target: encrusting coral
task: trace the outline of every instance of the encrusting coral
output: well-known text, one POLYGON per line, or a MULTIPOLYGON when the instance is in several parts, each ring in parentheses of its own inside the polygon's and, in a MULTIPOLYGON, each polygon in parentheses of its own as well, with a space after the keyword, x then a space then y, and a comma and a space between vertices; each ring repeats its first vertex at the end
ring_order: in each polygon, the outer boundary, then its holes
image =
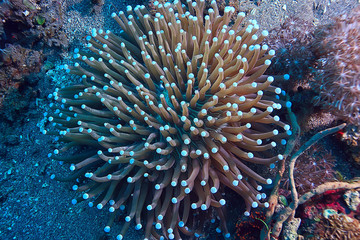
POLYGON ((252 208, 267 207, 266 194, 261 192, 262 186, 272 184, 271 179, 267 179, 252 169, 256 165, 273 166, 275 162, 283 160, 278 146, 286 143, 286 137, 291 134, 290 126, 284 123, 273 112, 282 107, 279 98, 282 89, 270 85, 277 77, 263 75, 270 64, 274 51, 268 51, 268 45, 259 45, 267 35, 267 30, 256 36, 259 26, 253 21, 242 23, 245 13, 239 13, 230 27, 230 21, 235 9, 227 6, 221 16, 214 0, 204 16, 204 0, 194 2, 188 1, 187 6, 179 1, 161 4, 155 1, 153 5, 156 13, 152 15, 144 6, 128 7, 125 13, 111 14, 123 31, 117 36, 112 31, 92 30, 92 36, 87 37, 89 51, 75 50, 75 57, 78 62, 73 66, 65 66, 66 71, 81 77, 81 84, 58 89, 48 97, 55 99, 60 104, 52 104, 55 113, 48 118, 59 131, 49 131, 44 133, 59 135, 59 141, 68 143, 61 149, 56 149, 51 157, 71 164, 70 169, 74 174, 65 180, 78 179, 79 185, 74 185, 73 189, 82 194, 73 203, 91 198, 90 205, 102 209, 108 204, 111 217, 104 231, 109 232, 115 216, 120 211, 126 212, 125 222, 117 238, 122 240, 132 221, 136 224, 136 229, 145 228, 145 238, 170 239, 180 239, 185 236, 201 236, 205 221, 215 211, 220 220, 218 230, 223 232, 225 237, 230 237, 224 217, 224 187, 230 188, 245 200, 247 216, 252 208), (70 157, 66 152, 76 146, 85 146, 86 150, 70 157))

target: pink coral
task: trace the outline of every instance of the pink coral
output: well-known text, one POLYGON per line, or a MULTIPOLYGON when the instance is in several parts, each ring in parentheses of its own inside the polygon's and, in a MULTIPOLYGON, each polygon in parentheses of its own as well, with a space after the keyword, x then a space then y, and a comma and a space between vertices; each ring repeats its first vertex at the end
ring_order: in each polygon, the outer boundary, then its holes
MULTIPOLYGON (((273 63, 267 71, 271 74, 290 74, 290 88, 292 88, 295 82, 298 82, 305 79, 310 74, 311 67, 316 59, 310 47, 312 42, 314 41, 314 26, 311 22, 295 17, 289 17, 279 27, 275 28, 270 31, 266 41, 270 48, 275 50, 276 54, 272 61, 273 63)), ((289 84, 288 80, 287 84, 289 84)))
POLYGON ((326 209, 331 209, 335 210, 339 213, 343 213, 344 214, 347 212, 342 197, 344 190, 341 189, 337 190, 332 190, 325 192, 325 193, 313 198, 309 203, 304 204, 300 210, 300 216, 303 218, 313 219, 315 217, 320 215, 326 209))
MULTIPOLYGON (((297 189, 300 194, 307 192, 321 184, 331 180, 335 180, 335 172, 333 168, 335 164, 335 159, 332 155, 331 152, 318 145, 316 145, 307 151, 297 160, 294 170, 294 174, 295 184, 297 189)), ((288 190, 289 186, 289 181, 287 177, 283 182, 283 188, 288 190)))
POLYGON ((356 125, 360 125, 360 7, 358 7, 348 14, 344 14, 337 18, 335 24, 328 30, 328 34, 319 44, 320 53, 326 58, 319 75, 313 85, 315 89, 320 93, 316 100, 316 104, 328 107, 336 115, 356 125))

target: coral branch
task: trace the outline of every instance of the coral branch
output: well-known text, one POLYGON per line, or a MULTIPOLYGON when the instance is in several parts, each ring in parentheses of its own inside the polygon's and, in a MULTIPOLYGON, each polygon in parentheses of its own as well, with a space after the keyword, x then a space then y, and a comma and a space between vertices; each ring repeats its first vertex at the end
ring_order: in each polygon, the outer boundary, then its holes
POLYGON ((324 193, 331 190, 336 190, 341 189, 348 190, 360 188, 360 181, 355 181, 357 182, 328 182, 321 185, 320 185, 311 191, 308 192, 301 196, 298 200, 298 205, 304 204, 305 203, 313 197, 324 193))
MULTIPOLYGON (((270 225, 271 221, 272 221, 276 205, 278 204, 278 193, 280 185, 281 180, 285 171, 285 161, 278 162, 278 172, 275 178, 274 183, 274 187, 268 200, 269 204, 269 207, 266 213, 266 225, 270 225)), ((287 107, 288 116, 289 116, 293 132, 288 141, 284 154, 285 160, 290 155, 294 148, 299 138, 300 134, 300 126, 298 125, 296 116, 291 110, 291 106, 287 107)), ((270 239, 270 232, 268 227, 263 227, 260 234, 260 239, 270 239)), ((287 96, 287 100, 289 100, 289 96, 287 96)))
MULTIPOLYGON (((285 208, 280 212, 278 217, 275 219, 275 223, 272 229, 271 239, 277 239, 281 232, 283 224, 286 220, 292 219, 299 204, 299 200, 297 191, 295 186, 294 175, 293 177, 295 164, 297 159, 302 153, 308 149, 314 144, 321 139, 340 130, 346 126, 346 124, 342 124, 335 127, 324 130, 320 132, 315 135, 302 146, 300 148, 297 152, 292 155, 290 159, 289 170, 289 179, 290 181, 292 201, 289 206, 285 208)), ((265 240, 265 229, 263 229, 261 237, 265 240)), ((269 224, 272 220, 269 214, 269 218, 267 222, 269 224)), ((268 230, 267 233, 266 235, 269 235, 268 230)))

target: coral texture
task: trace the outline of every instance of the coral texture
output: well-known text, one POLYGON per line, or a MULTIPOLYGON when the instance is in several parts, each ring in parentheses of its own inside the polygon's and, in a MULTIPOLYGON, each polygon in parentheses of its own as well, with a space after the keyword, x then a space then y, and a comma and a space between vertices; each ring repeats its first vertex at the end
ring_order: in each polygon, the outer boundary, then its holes
POLYGON ((276 51, 276 55, 272 60, 273 63, 266 73, 273 74, 288 74, 291 76, 290 81, 302 81, 310 73, 311 67, 316 59, 311 50, 311 44, 314 39, 313 30, 314 32, 314 27, 312 23, 295 17, 289 17, 278 27, 269 31, 269 36, 266 41, 269 46, 276 51))
POLYGON ((357 126, 352 124, 348 124, 344 129, 344 130, 339 132, 338 135, 339 139, 344 143, 343 148, 345 152, 348 156, 348 160, 352 160, 355 165, 360 165, 360 126, 357 126))
POLYGON ((250 216, 241 216, 241 217, 237 222, 235 228, 236 226, 235 236, 234 234, 234 239, 239 240, 255 240, 259 239, 261 229, 264 227, 264 221, 266 220, 265 213, 264 209, 261 209, 257 210, 251 211, 250 216))
POLYGON ((360 125, 360 7, 357 7, 350 13, 342 15, 336 19, 335 25, 327 29, 328 35, 324 37, 323 41, 317 44, 317 50, 322 57, 326 57, 325 63, 321 70, 319 75, 313 83, 314 88, 320 93, 316 100, 317 104, 330 108, 334 114, 343 118, 356 125, 360 125))
POLYGON ((123 31, 117 36, 112 31, 92 30, 92 36, 87 37, 89 51, 76 50, 75 57, 78 62, 73 66, 64 66, 68 72, 82 77, 80 84, 56 90, 50 96, 60 103, 53 105, 55 114, 49 118, 59 131, 47 133, 59 135, 59 140, 68 143, 63 149, 55 149, 52 158, 70 163, 74 174, 70 177, 80 182, 72 188, 82 194, 73 203, 91 198, 91 204, 101 209, 107 205, 112 217, 104 231, 109 231, 116 214, 126 211, 125 223, 117 238, 122 239, 131 223, 136 223, 136 229, 145 228, 145 238, 180 239, 185 235, 198 237, 204 230, 204 221, 215 212, 220 220, 218 230, 223 232, 226 237, 230 237, 224 217, 224 187, 230 188, 245 200, 247 216, 252 208, 268 206, 265 193, 261 192, 262 186, 272 184, 271 179, 265 178, 254 170, 255 165, 270 166, 283 158, 278 147, 286 143, 286 138, 290 132, 290 126, 282 122, 273 112, 282 107, 278 100, 281 89, 271 85, 276 77, 263 75, 270 64, 274 51, 267 55, 268 45, 260 45, 267 32, 255 35, 259 27, 254 20, 242 24, 245 14, 239 12, 233 25, 229 26, 235 8, 225 7, 224 14, 220 15, 216 3, 212 2, 208 15, 204 15, 205 2, 200 0, 183 5, 177 0, 173 4, 154 2, 156 12, 153 16, 144 6, 128 7, 126 13, 111 14, 123 31), (69 157, 66 152, 74 146, 86 146, 87 151, 69 157))
POLYGON ((316 225, 317 227, 315 231, 314 237, 311 237, 312 240, 319 239, 330 239, 328 240, 335 239, 360 239, 360 225, 359 220, 348 217, 345 215, 338 214, 334 214, 327 218, 321 217, 321 221, 316 225))
MULTIPOLYGON (((44 57, 42 51, 38 51, 26 48, 24 48, 19 45, 15 45, 7 44, 5 49, 2 49, 0 53, 0 111, 4 103, 4 100, 9 93, 15 93, 20 87, 24 88, 25 76, 26 76, 32 73, 36 73, 40 71, 44 57)), ((16 101, 21 102, 16 94, 16 101)))
POLYGON ((19 44, 24 47, 34 48, 34 46, 38 46, 42 47, 45 45, 66 48, 68 47, 69 41, 63 29, 63 25, 64 17, 63 17, 65 5, 63 0, 56 1, 48 0, 39 1, 29 0, 9 0, 9 1, 0 1, 0 48, 6 43, 14 43, 19 44))
MULTIPOLYGON (((335 159, 330 152, 319 145, 316 145, 302 155, 296 163, 294 170, 294 175, 295 183, 297 190, 300 194, 310 191, 319 185, 324 183, 328 181, 335 180, 335 169, 334 171, 335 163, 335 159)), ((288 190, 289 186, 289 180, 287 177, 283 182, 283 188, 288 190)))

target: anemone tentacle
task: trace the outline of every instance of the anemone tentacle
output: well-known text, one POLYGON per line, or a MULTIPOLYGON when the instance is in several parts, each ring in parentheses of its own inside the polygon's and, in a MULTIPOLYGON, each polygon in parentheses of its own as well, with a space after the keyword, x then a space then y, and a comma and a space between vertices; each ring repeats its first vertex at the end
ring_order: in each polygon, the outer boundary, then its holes
MULTIPOLYGON (((246 215, 253 208, 260 206, 267 207, 266 194, 262 193, 262 184, 271 184, 271 179, 266 179, 250 167, 253 163, 270 166, 284 158, 275 148, 283 143, 290 131, 290 126, 282 122, 273 112, 282 107, 277 98, 282 89, 272 86, 275 77, 263 75, 275 51, 260 43, 268 34, 266 30, 257 35, 259 27, 255 21, 242 22, 246 14, 239 12, 234 23, 230 22, 235 8, 226 7, 221 17, 216 4, 212 2, 205 15, 205 0, 189 1, 187 6, 176 0, 172 3, 154 3, 155 14, 150 13, 144 6, 128 7, 125 13, 111 14, 123 31, 118 35, 110 31, 95 30, 86 38, 88 51, 76 50, 74 56, 77 62, 72 66, 65 66, 66 71, 81 77, 81 84, 58 89, 51 95, 59 104, 49 120, 55 123, 61 141, 68 142, 68 146, 54 152, 53 158, 71 163, 70 171, 81 172, 86 179, 84 184, 75 185, 73 189, 82 194, 75 202, 90 199, 100 210, 109 204, 109 210, 113 216, 122 210, 126 211, 125 223, 117 238, 121 240, 132 222, 136 223, 136 229, 145 228, 145 238, 179 239, 184 235, 200 235, 203 219, 195 219, 194 213, 210 214, 214 208, 221 220, 220 229, 228 236, 223 210, 226 201, 221 194, 226 186, 241 196, 246 202, 246 215), (73 157, 58 157, 69 148, 76 145, 89 147, 95 151, 73 157)), ((111 220, 104 230, 110 232, 111 220)))

